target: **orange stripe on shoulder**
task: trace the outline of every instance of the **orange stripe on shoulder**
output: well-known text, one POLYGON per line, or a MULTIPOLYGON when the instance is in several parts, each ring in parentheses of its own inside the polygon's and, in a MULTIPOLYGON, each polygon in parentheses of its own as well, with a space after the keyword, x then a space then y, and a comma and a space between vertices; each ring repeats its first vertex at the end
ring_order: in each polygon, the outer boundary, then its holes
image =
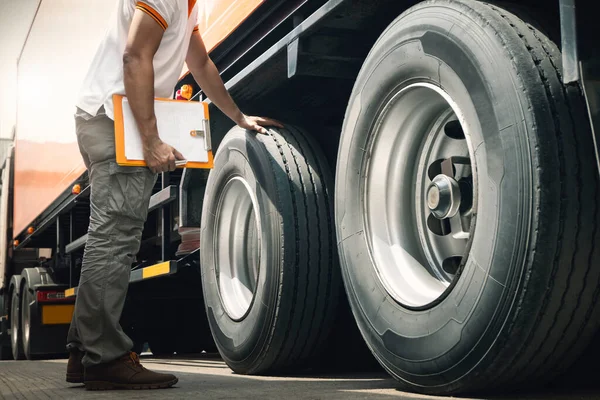
POLYGON ((198 0, 188 0, 188 18, 191 15, 193 8, 195 5, 197 1, 198 0))
POLYGON ((199 32, 199 27, 200 26, 196 25, 193 30, 194 34, 196 32, 199 32))
POLYGON ((166 29, 159 19, 152 14, 143 9, 144 8, 138 7, 138 9, 139 9, 147 14, 153 19, 155 20, 160 27, 164 30, 166 30, 166 29))
POLYGON ((165 30, 169 27, 165 19, 153 8, 149 5, 141 1, 137 1, 136 8, 146 13, 150 16, 165 30))

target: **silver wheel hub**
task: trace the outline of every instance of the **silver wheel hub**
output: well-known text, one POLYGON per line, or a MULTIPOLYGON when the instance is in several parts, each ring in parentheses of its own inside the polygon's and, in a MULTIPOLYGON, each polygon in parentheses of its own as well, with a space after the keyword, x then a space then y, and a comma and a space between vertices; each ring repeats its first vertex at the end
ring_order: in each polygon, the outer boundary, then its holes
POLYGON ((369 156, 363 172, 365 179, 363 198, 365 232, 374 266, 381 283, 390 296, 403 306, 417 308, 429 306, 449 291, 460 267, 466 260, 468 244, 472 230, 471 217, 476 213, 476 178, 472 147, 462 112, 449 95, 437 86, 425 82, 412 84, 400 90, 388 100, 379 113, 373 128, 373 135, 366 152, 369 156))
POLYGON ((261 245, 261 224, 256 197, 248 183, 244 178, 237 176, 231 178, 225 185, 220 197, 216 218, 216 231, 217 237, 215 245, 215 261, 219 292, 224 308, 231 319, 238 320, 243 319, 250 309, 256 291, 259 272, 261 245))
POLYGON ((436 176, 430 185, 427 194, 427 203, 429 208, 434 216, 439 219, 444 219, 454 217, 457 213, 459 209, 461 197, 460 189, 458 183, 456 180, 446 175, 441 174, 436 176))

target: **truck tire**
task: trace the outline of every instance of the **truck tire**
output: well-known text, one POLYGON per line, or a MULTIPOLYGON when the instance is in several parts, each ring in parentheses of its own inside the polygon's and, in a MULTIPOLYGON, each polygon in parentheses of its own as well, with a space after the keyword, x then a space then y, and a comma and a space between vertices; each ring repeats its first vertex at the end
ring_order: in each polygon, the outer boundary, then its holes
MULTIPOLYGON (((216 347, 209 328, 205 325, 196 324, 195 321, 188 324, 180 324, 181 329, 179 332, 175 346, 175 350, 178 355, 200 354, 204 351, 208 353, 212 353, 216 352, 216 347)), ((181 317, 186 319, 186 316, 181 317)))
POLYGON ((20 301, 19 292, 16 287, 12 289, 11 302, 11 346, 13 358, 15 360, 21 360, 25 359, 25 354, 24 354, 21 336, 21 317, 20 308, 21 306, 20 301))
MULTIPOLYGON (((37 300, 39 292, 55 292, 62 293, 69 286, 56 283, 52 269, 44 267, 23 268, 20 283, 20 295, 21 303, 20 307, 21 319, 21 340, 25 357, 29 360, 36 360, 44 358, 67 357, 68 353, 65 342, 70 324, 65 322, 56 324, 52 323, 43 324, 44 307, 51 305, 37 300)), ((69 304, 67 302, 61 303, 61 306, 69 304)))
POLYGON ((178 319, 174 313, 176 312, 167 302, 154 301, 151 308, 156 314, 164 317, 159 321, 152 314, 146 316, 147 320, 150 324, 146 328, 145 333, 150 351, 157 357, 172 356, 176 349, 176 344, 179 340, 178 335, 174 335, 174 332, 180 332, 181 327, 178 324, 178 319))
POLYGON ((10 309, 11 293, 8 289, 0 295, 0 315, 3 317, 0 317, 0 361, 13 359, 12 354, 12 349, 10 343, 10 323, 8 319, 3 316, 10 316, 10 309))
POLYGON ((430 0, 414 6, 389 26, 372 49, 358 77, 346 113, 339 149, 336 182, 336 225, 343 276, 351 307, 364 339, 382 366, 408 390, 434 394, 449 394, 548 381, 572 364, 598 328, 599 260, 599 185, 590 128, 579 87, 562 85, 561 55, 557 47, 539 30, 502 8, 472 0, 430 0))
POLYGON ((12 351, 12 350, 11 346, 7 345, 2 345, 4 346, 0 346, 0 361, 13 360, 12 351))
POLYGON ((331 195, 332 179, 324 156, 311 139, 297 128, 289 126, 284 129, 271 129, 267 135, 255 134, 236 127, 225 136, 215 157, 215 166, 208 179, 201 221, 201 264, 206 310, 213 337, 221 355, 232 370, 241 374, 276 374, 308 366, 329 335, 342 287, 335 246, 331 195))

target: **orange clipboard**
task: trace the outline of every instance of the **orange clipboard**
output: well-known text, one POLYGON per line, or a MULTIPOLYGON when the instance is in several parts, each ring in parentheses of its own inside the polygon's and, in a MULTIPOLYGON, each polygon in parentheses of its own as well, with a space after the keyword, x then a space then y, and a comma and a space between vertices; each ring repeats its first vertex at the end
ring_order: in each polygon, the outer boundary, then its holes
MULTIPOLYGON (((214 159, 211 145, 208 103, 191 102, 183 100, 155 98, 155 111, 159 128, 159 135, 164 142, 174 147, 184 155, 188 161, 182 165, 178 165, 177 168, 193 168, 212 169, 214 165, 214 159), (190 107, 198 107, 203 114, 202 116, 193 115, 195 121, 190 123, 186 129, 182 129, 180 125, 185 124, 185 118, 176 118, 173 125, 179 124, 179 131, 172 133, 168 118, 176 116, 168 114, 169 109, 174 110, 175 103, 185 103, 189 113, 190 107), (166 138, 160 132, 171 132, 166 138), (158 110, 162 106, 162 111, 158 110)), ((136 127, 131 121, 132 117, 126 101, 126 97, 122 95, 113 95, 116 160, 117 164, 123 166, 147 166, 136 145, 137 141, 142 142, 136 127), (130 140, 135 143, 128 148, 125 140, 130 140), (127 158, 128 152, 137 153, 135 157, 127 158), (126 124, 135 134, 131 132, 126 133, 126 124), (130 149, 134 146, 135 150, 130 149)), ((182 106, 176 109, 181 110, 182 106)))

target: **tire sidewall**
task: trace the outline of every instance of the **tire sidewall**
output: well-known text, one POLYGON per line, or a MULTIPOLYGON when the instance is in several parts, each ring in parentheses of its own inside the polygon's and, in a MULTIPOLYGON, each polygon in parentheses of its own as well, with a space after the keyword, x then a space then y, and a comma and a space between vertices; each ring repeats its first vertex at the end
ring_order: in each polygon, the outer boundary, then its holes
POLYGON ((341 139, 336 178, 336 224, 344 280, 355 317, 366 341, 383 366, 396 377, 417 386, 433 387, 457 381, 476 365, 485 368, 480 362, 496 339, 517 296, 515 292, 523 273, 535 195, 531 189, 536 183, 531 164, 531 150, 536 144, 518 117, 531 118, 523 112, 523 99, 515 88, 518 79, 507 56, 485 29, 477 27, 477 21, 470 21, 455 10, 432 6, 407 13, 390 26, 371 52, 359 76, 349 103, 341 139), (426 311, 411 311, 401 306, 388 295, 376 273, 365 232, 364 213, 364 169, 373 135, 373 124, 386 98, 414 81, 427 82, 442 88, 459 106, 465 118, 463 125, 469 134, 477 169, 478 187, 476 224, 467 263, 458 282, 444 300, 426 311))

